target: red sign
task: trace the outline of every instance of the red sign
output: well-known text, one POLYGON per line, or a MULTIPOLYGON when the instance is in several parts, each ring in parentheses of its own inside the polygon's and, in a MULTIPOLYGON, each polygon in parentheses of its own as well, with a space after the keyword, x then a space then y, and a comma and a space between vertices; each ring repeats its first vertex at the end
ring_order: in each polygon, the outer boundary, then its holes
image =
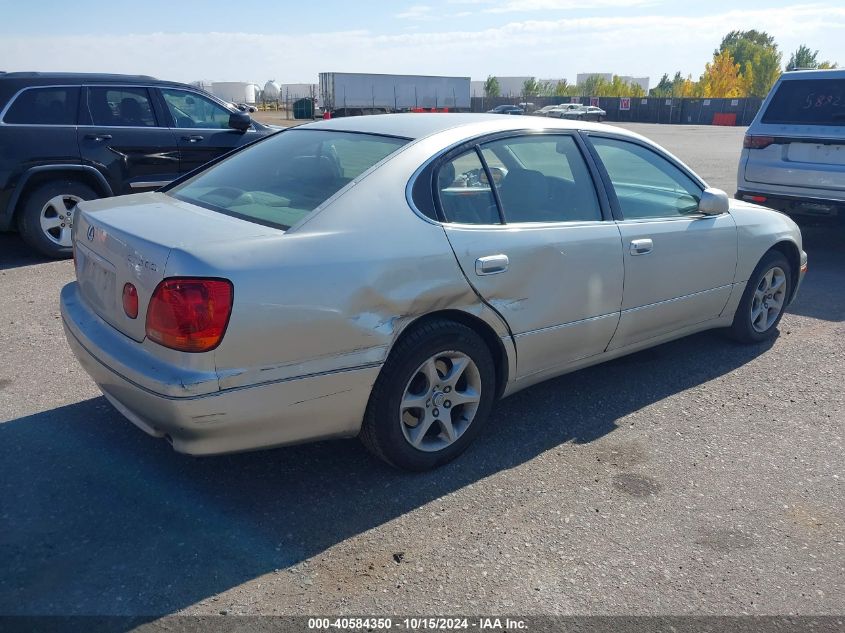
POLYGON ((590 106, 595 107, 599 107, 599 98, 597 97, 591 97, 590 100, 590 106))
POLYGON ((580 97, 571 97, 571 98, 570 102, 576 104, 580 103, 580 97))
POLYGON ((630 98, 624 97, 626 98, 620 98, 620 104, 619 109, 622 111, 629 111, 631 103, 630 98))

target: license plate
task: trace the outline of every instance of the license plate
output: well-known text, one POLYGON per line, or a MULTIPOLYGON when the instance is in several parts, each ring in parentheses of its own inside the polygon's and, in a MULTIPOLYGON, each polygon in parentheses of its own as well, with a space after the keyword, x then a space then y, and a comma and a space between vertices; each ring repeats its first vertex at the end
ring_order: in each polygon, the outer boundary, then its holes
POLYGON ((98 314, 105 315, 110 315, 114 313, 116 302, 116 274, 112 265, 102 258, 84 248, 77 245, 77 256, 78 279, 83 294, 98 314))
POLYGON ((797 162, 813 163, 835 165, 845 165, 845 144, 821 144, 799 143, 793 143, 789 145, 788 154, 789 160, 797 162))

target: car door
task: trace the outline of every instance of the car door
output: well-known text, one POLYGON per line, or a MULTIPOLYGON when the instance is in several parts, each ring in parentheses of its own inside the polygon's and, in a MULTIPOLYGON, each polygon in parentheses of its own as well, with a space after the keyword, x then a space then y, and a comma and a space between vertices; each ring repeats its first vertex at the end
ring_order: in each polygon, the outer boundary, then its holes
POLYGON ((219 103, 206 96, 194 91, 177 88, 159 88, 165 110, 170 119, 168 123, 174 130, 180 150, 180 169, 182 173, 190 172, 215 158, 259 137, 253 127, 245 132, 229 128, 229 119, 231 112, 219 103))
POLYGON ((84 89, 80 122, 77 132, 78 144, 83 162, 104 172, 115 194, 125 194, 158 188, 179 177, 179 152, 173 131, 163 124, 153 106, 150 91, 147 87, 122 85, 87 85, 84 89))
POLYGON ((697 212, 703 185, 672 159, 650 146, 631 139, 591 134, 588 138, 606 174, 622 240, 625 271, 625 283, 620 323, 609 349, 620 348, 701 323, 719 316, 727 303, 735 276, 737 260, 737 229, 732 215, 706 216, 697 212))
POLYGON ((521 378, 542 372, 550 373, 573 362, 603 352, 617 327, 621 303, 623 274, 620 235, 599 195, 579 138, 570 134, 528 134, 507 136, 453 151, 440 166, 435 178, 438 203, 445 230, 463 272, 478 294, 504 318, 515 338, 518 358, 517 377, 521 378))

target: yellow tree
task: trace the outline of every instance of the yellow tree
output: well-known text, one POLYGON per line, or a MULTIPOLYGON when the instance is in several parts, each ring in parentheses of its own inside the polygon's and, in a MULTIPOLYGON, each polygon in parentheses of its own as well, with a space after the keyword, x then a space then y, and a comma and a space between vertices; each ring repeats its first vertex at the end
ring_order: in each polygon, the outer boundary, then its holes
POLYGON ((701 79, 703 97, 722 98, 741 97, 745 92, 744 81, 740 74, 740 66, 735 63, 730 53, 726 50, 715 56, 712 63, 706 64, 705 71, 701 79))

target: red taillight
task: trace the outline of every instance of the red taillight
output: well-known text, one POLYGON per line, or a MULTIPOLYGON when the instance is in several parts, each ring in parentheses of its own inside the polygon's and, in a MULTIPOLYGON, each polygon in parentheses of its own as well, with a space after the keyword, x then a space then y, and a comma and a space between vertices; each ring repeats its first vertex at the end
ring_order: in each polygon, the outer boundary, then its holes
POLYGON ((187 278, 170 278, 159 283, 152 296, 147 310, 146 333, 150 339, 164 346, 186 352, 204 352, 215 348, 221 341, 227 326, 232 307, 233 289, 231 282, 219 279, 187 278))
POLYGON ((123 288, 122 296, 123 308, 125 313, 129 318, 133 319, 137 318, 139 309, 137 289, 132 283, 126 283, 123 288))
POLYGON ((755 136, 746 134, 744 138, 743 147, 747 149, 763 149, 769 146, 775 142, 774 137, 766 136, 755 136))
POLYGON ((744 195, 743 198, 748 201, 758 204, 762 204, 767 201, 767 197, 759 195, 744 195))

